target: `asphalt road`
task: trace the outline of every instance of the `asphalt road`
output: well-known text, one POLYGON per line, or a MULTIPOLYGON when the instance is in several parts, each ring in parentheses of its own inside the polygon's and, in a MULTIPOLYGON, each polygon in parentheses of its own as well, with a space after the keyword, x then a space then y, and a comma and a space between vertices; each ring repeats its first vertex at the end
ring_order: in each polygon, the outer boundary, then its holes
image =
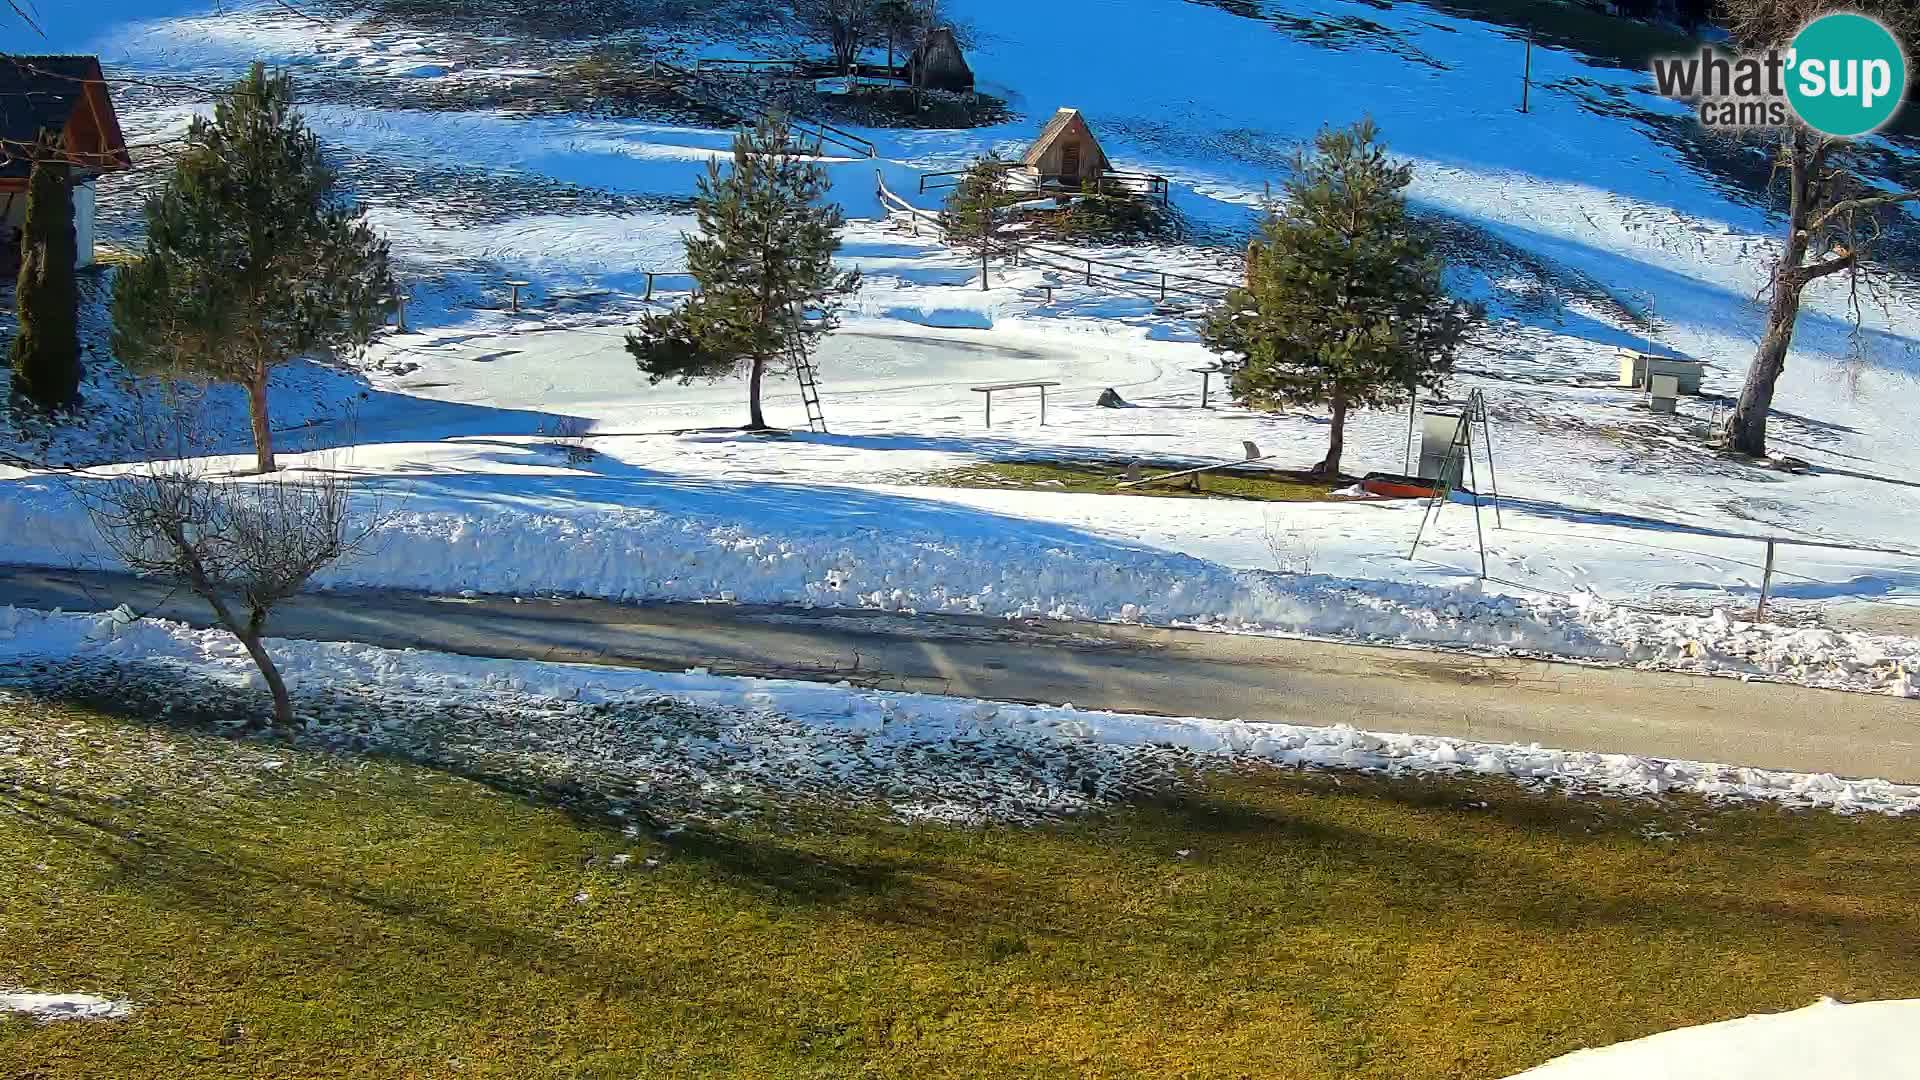
MULTIPOLYGON (((716 673, 852 682, 881 688, 1148 713, 1370 728, 1920 782, 1920 704, 1896 698, 1718 678, 1276 638, 1108 625, 704 604, 626 604, 574 599, 459 598, 384 591, 302 595, 275 613, 269 632, 274 636, 422 648, 482 656, 623 665, 665 670, 705 667, 716 673)), ((101 611, 126 601, 138 611, 207 626, 210 613, 199 600, 135 578, 0 566, 0 604, 101 611)))

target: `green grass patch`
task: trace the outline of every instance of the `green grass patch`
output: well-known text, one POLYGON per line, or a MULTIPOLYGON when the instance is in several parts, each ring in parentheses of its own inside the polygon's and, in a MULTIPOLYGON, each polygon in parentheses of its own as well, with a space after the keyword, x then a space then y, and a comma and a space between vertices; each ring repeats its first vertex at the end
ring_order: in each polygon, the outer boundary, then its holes
MULTIPOLYGON (((1330 501, 1335 486, 1304 474, 1257 468, 1228 468, 1201 475, 1196 487, 1189 477, 1131 488, 1116 487, 1128 478, 1128 461, 1101 461, 1018 460, 979 463, 910 478, 911 483, 929 486, 1007 489, 1169 497, 1203 497, 1274 501, 1330 501)), ((1194 468, 1195 463, 1141 463, 1139 469, 1142 478, 1194 468)), ((1353 482, 1343 479, 1341 487, 1353 482)))
POLYGON ((0 985, 129 996, 139 1010, 123 1021, 42 1025, 0 1017, 0 1072, 29 1076, 665 1077, 1031 1076, 1496 1077, 1574 1048, 1747 1013, 1801 1007, 1823 993, 1853 999, 1920 996, 1920 833, 1909 820, 1570 798, 1491 781, 1393 780, 1261 769, 1201 780, 1196 788, 1090 820, 1028 829, 907 825, 824 806, 805 823, 731 824, 662 838, 553 802, 421 768, 125 723, 70 706, 0 701, 0 985))

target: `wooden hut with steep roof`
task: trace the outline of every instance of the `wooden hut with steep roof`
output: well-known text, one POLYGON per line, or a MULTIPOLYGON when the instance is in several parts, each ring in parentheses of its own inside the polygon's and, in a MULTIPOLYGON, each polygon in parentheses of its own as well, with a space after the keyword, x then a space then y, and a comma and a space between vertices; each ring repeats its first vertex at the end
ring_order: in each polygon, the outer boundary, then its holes
POLYGON ((910 85, 923 89, 968 93, 974 92, 975 84, 974 76, 951 26, 929 30, 907 59, 904 72, 910 85))
POLYGON ((1110 170, 1110 163, 1080 112, 1072 108, 1060 108, 1024 155, 1022 164, 1040 187, 1057 187, 1078 191, 1086 181, 1097 180, 1110 170))

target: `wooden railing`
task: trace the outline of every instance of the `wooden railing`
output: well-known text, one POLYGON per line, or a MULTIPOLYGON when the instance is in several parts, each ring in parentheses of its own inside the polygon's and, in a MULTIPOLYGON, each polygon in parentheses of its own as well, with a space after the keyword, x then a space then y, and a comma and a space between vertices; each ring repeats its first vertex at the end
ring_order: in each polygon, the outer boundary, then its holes
MULTIPOLYGON (((1080 255, 1068 249, 1032 244, 1004 243, 990 252, 1016 266, 1026 264, 1069 272, 1089 286, 1097 285, 1163 302, 1176 295, 1213 302, 1221 302, 1239 283, 1156 269, 1123 262, 1080 255)), ((944 236, 944 224, 938 214, 915 207, 887 187, 883 176, 876 169, 877 195, 883 205, 906 214, 917 223, 925 223, 944 236)))
MULTIPOLYGON (((748 98, 732 92, 696 71, 657 59, 652 62, 657 68, 681 79, 692 97, 707 106, 743 122, 752 122, 773 109, 767 101, 748 98)), ((812 118, 793 114, 788 109, 793 130, 802 140, 811 139, 817 152, 823 152, 826 144, 830 143, 866 158, 877 158, 877 149, 872 142, 851 132, 812 118)))

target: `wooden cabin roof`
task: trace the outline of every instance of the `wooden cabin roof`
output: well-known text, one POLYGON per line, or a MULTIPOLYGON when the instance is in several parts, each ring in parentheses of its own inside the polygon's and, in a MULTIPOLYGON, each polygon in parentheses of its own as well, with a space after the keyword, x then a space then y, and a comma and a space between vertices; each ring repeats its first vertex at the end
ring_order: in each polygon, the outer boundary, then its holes
POLYGON ((1071 108, 1060 108, 1050 120, 1034 143, 1030 146, 1023 159, 1023 165, 1034 166, 1040 164, 1051 146, 1071 131, 1078 129, 1098 148, 1098 143, 1083 119, 1079 110, 1071 108))
POLYGON ((0 55, 0 183, 25 181, 31 170, 30 148, 45 131, 60 137, 74 165, 87 174, 130 168, 131 161, 97 57, 76 55, 46 56, 0 55))

